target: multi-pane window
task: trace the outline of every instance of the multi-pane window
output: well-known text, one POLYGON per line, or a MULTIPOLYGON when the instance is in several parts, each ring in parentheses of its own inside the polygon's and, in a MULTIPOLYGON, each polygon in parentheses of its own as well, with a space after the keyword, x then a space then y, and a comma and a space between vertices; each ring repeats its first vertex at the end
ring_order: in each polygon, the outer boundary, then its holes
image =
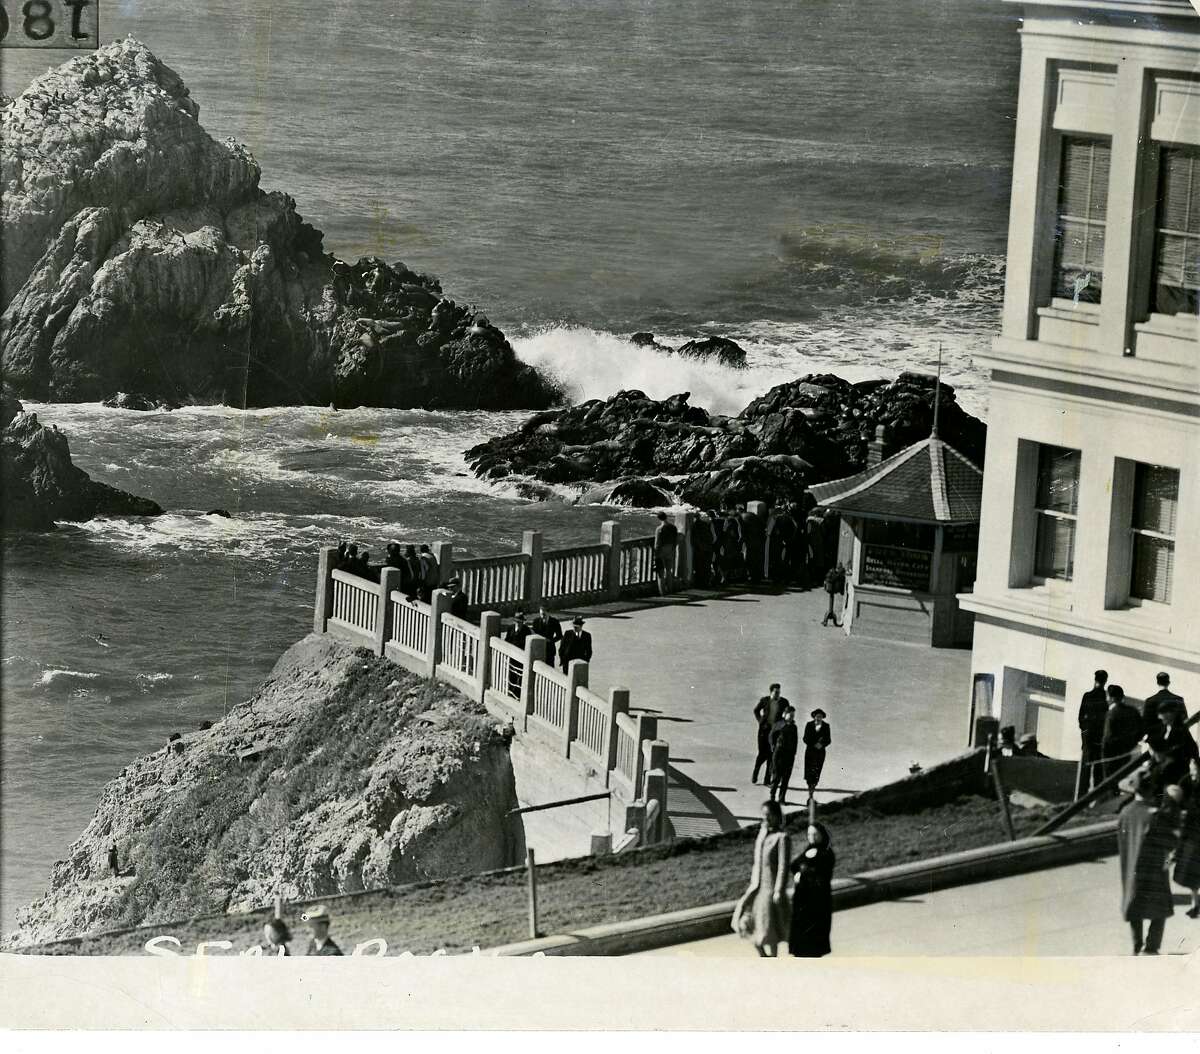
POLYGON ((1075 544, 1080 457, 1080 451, 1042 444, 1038 452, 1038 466, 1035 503, 1036 524, 1034 573, 1038 578, 1072 580, 1075 544))
POLYGON ((1177 469, 1138 463, 1134 475, 1134 494, 1131 529, 1132 547, 1130 597, 1164 603, 1171 603, 1179 474, 1177 469))
POLYGON ((1157 217, 1153 299, 1155 312, 1173 315, 1200 313, 1200 148, 1171 146, 1163 148, 1160 157, 1160 179, 1157 217))
POLYGON ((1100 303, 1106 227, 1106 211, 1111 149, 1109 140, 1068 136, 1063 139, 1057 213, 1054 282, 1054 296, 1086 303, 1100 303))

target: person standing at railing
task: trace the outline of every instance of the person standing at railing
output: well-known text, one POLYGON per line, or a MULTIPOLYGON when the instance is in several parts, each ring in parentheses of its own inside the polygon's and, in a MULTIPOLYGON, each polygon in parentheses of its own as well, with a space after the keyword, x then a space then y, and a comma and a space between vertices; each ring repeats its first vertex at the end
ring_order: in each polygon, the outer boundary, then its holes
POLYGON ((422 568, 414 546, 410 544, 405 546, 400 564, 401 572, 401 583, 400 590, 410 602, 416 599, 420 593, 422 573, 422 568))
MULTIPOLYGON (((523 651, 532 631, 526 620, 526 615, 523 609, 518 609, 514 614, 514 622, 504 635, 504 641, 523 651)), ((508 693, 511 698, 519 698, 524 669, 524 663, 510 657, 508 671, 508 693)))
POLYGON ((796 526, 791 514, 789 506, 785 504, 774 514, 769 527, 768 547, 769 555, 768 566, 771 580, 780 585, 788 585, 792 577, 791 567, 794 557, 796 526))
POLYGON ((1096 670, 1094 676, 1094 686, 1082 696, 1078 717, 1081 740, 1081 753, 1080 770, 1076 798, 1081 797, 1102 780, 1101 767, 1097 764, 1103 756, 1104 728, 1108 706, 1106 690, 1108 675, 1106 670, 1096 670))
POLYGON ((659 594, 664 596, 673 591, 678 539, 678 531, 675 525, 670 522, 665 512, 660 511, 656 514, 659 521, 654 537, 654 562, 659 594))
POLYGON ((712 578, 713 564, 714 538, 711 515, 702 512, 697 515, 693 528, 691 543, 693 566, 693 583, 698 588, 707 588, 712 578))
POLYGON ((1128 760, 1128 756, 1137 746, 1143 735, 1142 717, 1137 709, 1124 701, 1124 692, 1122 686, 1111 684, 1107 688, 1108 708, 1106 714, 1102 744, 1102 750, 1105 761, 1105 778, 1111 776, 1128 760))
POLYGON ((1179 723, 1186 721, 1187 712, 1184 699, 1170 690, 1170 675, 1164 671, 1157 674, 1156 679, 1158 690, 1144 701, 1141 712, 1144 730, 1147 734, 1156 735, 1159 730, 1159 714, 1163 708, 1176 708, 1180 713, 1179 723))
POLYGON ((751 584, 757 584, 762 578, 765 559, 765 529, 761 518, 756 514, 746 509, 744 505, 738 504, 738 516, 741 526, 742 545, 746 580, 751 584))
POLYGON ((1200 755, 1200 749, 1189 731, 1185 726, 1182 707, 1169 704, 1159 708, 1157 713, 1158 727, 1147 736, 1152 755, 1158 764, 1156 774, 1161 787, 1179 783, 1188 775, 1190 763, 1200 755))
POLYGON ((419 546, 418 560, 420 565, 420 599, 427 604, 431 602, 433 592, 438 586, 440 582, 440 568, 437 560, 426 543, 419 546))
POLYGON ((556 664, 557 648, 564 635, 560 621, 549 613, 544 604, 540 604, 538 611, 538 615, 532 622, 533 633, 542 637, 546 640, 546 663, 553 668, 556 664))
POLYGON ((1174 847, 1170 819, 1152 801, 1154 780, 1145 771, 1137 771, 1132 778, 1134 798, 1123 810, 1118 821, 1118 845, 1122 885, 1122 916, 1130 925, 1134 954, 1158 955, 1166 921, 1173 913, 1173 897, 1168 876, 1168 855, 1174 847), (1145 922, 1149 922, 1148 933, 1144 931, 1145 922))
POLYGON ((576 616, 572 622, 572 628, 564 632, 560 651, 561 667, 564 673, 568 671, 570 663, 574 658, 590 663, 592 656, 592 638, 589 632, 583 629, 584 619, 580 616, 576 616))
POLYGON ((723 580, 723 584, 732 584, 744 580, 744 569, 742 527, 735 509, 727 506, 724 512, 722 528, 722 557, 721 561, 723 580))

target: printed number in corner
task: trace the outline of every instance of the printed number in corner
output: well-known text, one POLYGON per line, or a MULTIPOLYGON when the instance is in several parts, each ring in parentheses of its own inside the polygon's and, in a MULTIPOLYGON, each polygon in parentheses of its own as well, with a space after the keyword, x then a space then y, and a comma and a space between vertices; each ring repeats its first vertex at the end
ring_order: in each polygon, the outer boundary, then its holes
POLYGON ((98 47, 99 31, 99 0, 0 0, 0 48, 82 49, 93 50, 98 47))

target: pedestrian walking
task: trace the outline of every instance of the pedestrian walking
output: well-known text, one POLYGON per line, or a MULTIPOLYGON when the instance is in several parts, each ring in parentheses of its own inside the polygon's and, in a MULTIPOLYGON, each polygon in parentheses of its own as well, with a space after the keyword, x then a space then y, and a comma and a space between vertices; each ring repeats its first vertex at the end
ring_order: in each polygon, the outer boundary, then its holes
POLYGON ((785 707, 791 706, 787 699, 780 694, 781 685, 773 682, 769 687, 768 694, 760 698, 753 711, 757 724, 757 756, 752 775, 752 783, 757 783, 758 774, 762 765, 766 766, 764 785, 770 785, 772 780, 770 736, 785 707))
POLYGON ((1114 775, 1118 769, 1128 761, 1128 757, 1138 745, 1143 735, 1143 726, 1141 716, 1136 708, 1125 702, 1123 687, 1110 683, 1106 690, 1108 702, 1102 741, 1102 752, 1105 759, 1105 778, 1114 775))
MULTIPOLYGON (((532 631, 526 620, 526 615, 523 609, 518 609, 514 614, 514 622, 505 633, 504 638, 505 642, 513 645, 524 653, 525 645, 532 631)), ((519 699, 522 680, 524 673, 524 662, 510 657, 508 671, 508 694, 511 699, 519 699)))
POLYGON ((827 626, 831 619, 835 627, 840 626, 835 610, 835 597, 844 594, 846 574, 844 565, 840 561, 827 572, 824 581, 824 587, 828 597, 828 605, 826 613, 822 620, 822 626, 827 626))
POLYGON ((1184 698, 1170 690, 1170 674, 1164 671, 1156 674, 1157 691, 1143 702, 1141 713, 1144 731, 1148 734, 1158 734, 1158 716, 1163 708, 1177 708, 1180 712, 1180 724, 1184 723, 1188 717, 1184 698))
POLYGON ((532 622, 532 632, 546 639, 546 663, 552 667, 556 665, 557 647, 563 636, 563 632, 560 621, 549 613, 544 604, 540 604, 537 615, 532 622))
POLYGON ((592 654, 592 638, 589 632, 583 629, 585 621, 581 616, 576 616, 572 621, 572 628, 563 633, 560 653, 563 672, 567 672, 571 661, 577 659, 587 662, 591 662, 592 654))
POLYGON ((654 534, 655 570, 660 595, 664 596, 674 591, 678 538, 678 529, 668 518, 665 512, 660 511, 656 514, 659 521, 654 534))
POLYGON ((770 737, 771 753, 771 799, 778 799, 780 805, 786 804, 786 797, 798 747, 799 732, 795 724, 795 710, 790 705, 784 709, 780 720, 773 729, 770 737))
POLYGON ((756 840, 749 886, 737 903, 732 918, 732 930, 742 938, 751 940, 761 957, 776 957, 778 946, 789 931, 788 873, 790 858, 790 839, 783 827, 783 813, 778 801, 770 800, 762 804, 762 820, 756 840))
POLYGON ((1098 763, 1103 756, 1104 729, 1108 706, 1106 690, 1108 675, 1105 670, 1096 670, 1094 676, 1094 686, 1083 694, 1078 714, 1078 723, 1081 739, 1081 758, 1076 797, 1081 797, 1093 786, 1097 785, 1103 777, 1102 768, 1098 763))
POLYGON ((331 956, 343 956, 342 952, 336 943, 329 935, 331 919, 327 909, 322 905, 317 905, 301 916, 309 924, 310 938, 306 951, 306 955, 331 956))
POLYGON ((804 766, 804 778, 811 797, 818 785, 825 761, 827 748, 831 743, 831 731, 823 709, 817 708, 810 713, 811 720, 806 723, 803 734, 803 741, 805 745, 804 766))
POLYGON ((791 922, 789 932, 789 954, 795 957, 821 957, 831 953, 832 898, 831 883, 836 859, 828 829, 822 823, 814 822, 807 828, 807 847, 791 864, 795 879, 791 907, 791 922))
POLYGON ((1178 786, 1181 817, 1175 852, 1173 877, 1176 884, 1188 889, 1191 895, 1191 905, 1186 913, 1189 918, 1200 918, 1200 760, 1192 758, 1189 763, 1189 773, 1178 786))
POLYGON ((1170 822, 1152 802, 1152 782, 1145 772, 1138 770, 1133 781, 1134 798, 1121 812, 1118 822, 1118 844, 1122 884, 1122 916, 1130 926, 1134 954, 1159 954, 1166 921, 1173 913, 1173 900, 1167 868, 1173 841, 1170 822))
MULTIPOLYGON (((263 927, 263 940, 259 946, 261 956, 284 957, 290 957, 290 951, 289 944, 291 940, 290 930, 282 919, 272 917, 263 927)), ((326 954, 335 954, 331 952, 326 954)))

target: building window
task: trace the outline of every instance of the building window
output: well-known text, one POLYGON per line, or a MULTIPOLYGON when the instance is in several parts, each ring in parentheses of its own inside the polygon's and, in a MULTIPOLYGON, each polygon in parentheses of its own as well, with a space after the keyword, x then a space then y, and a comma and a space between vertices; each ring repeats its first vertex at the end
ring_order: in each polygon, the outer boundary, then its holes
POLYGON ((1132 541, 1131 574, 1129 596, 1133 598, 1161 603, 1171 603, 1179 470, 1158 466, 1138 463, 1135 467, 1133 509, 1131 529, 1132 541))
POLYGON ((1193 147, 1166 147, 1161 151, 1154 274, 1154 311, 1168 315, 1200 313, 1200 149, 1193 147))
POLYGON ((1054 281, 1054 295, 1080 303, 1100 303, 1106 226, 1106 210, 1111 148, 1108 140, 1069 136, 1063 138, 1057 215, 1054 281))
POLYGON ((1037 578, 1071 580, 1073 576, 1080 456, 1080 451, 1040 444, 1038 451, 1038 467, 1035 504, 1036 530, 1034 573, 1037 578))

